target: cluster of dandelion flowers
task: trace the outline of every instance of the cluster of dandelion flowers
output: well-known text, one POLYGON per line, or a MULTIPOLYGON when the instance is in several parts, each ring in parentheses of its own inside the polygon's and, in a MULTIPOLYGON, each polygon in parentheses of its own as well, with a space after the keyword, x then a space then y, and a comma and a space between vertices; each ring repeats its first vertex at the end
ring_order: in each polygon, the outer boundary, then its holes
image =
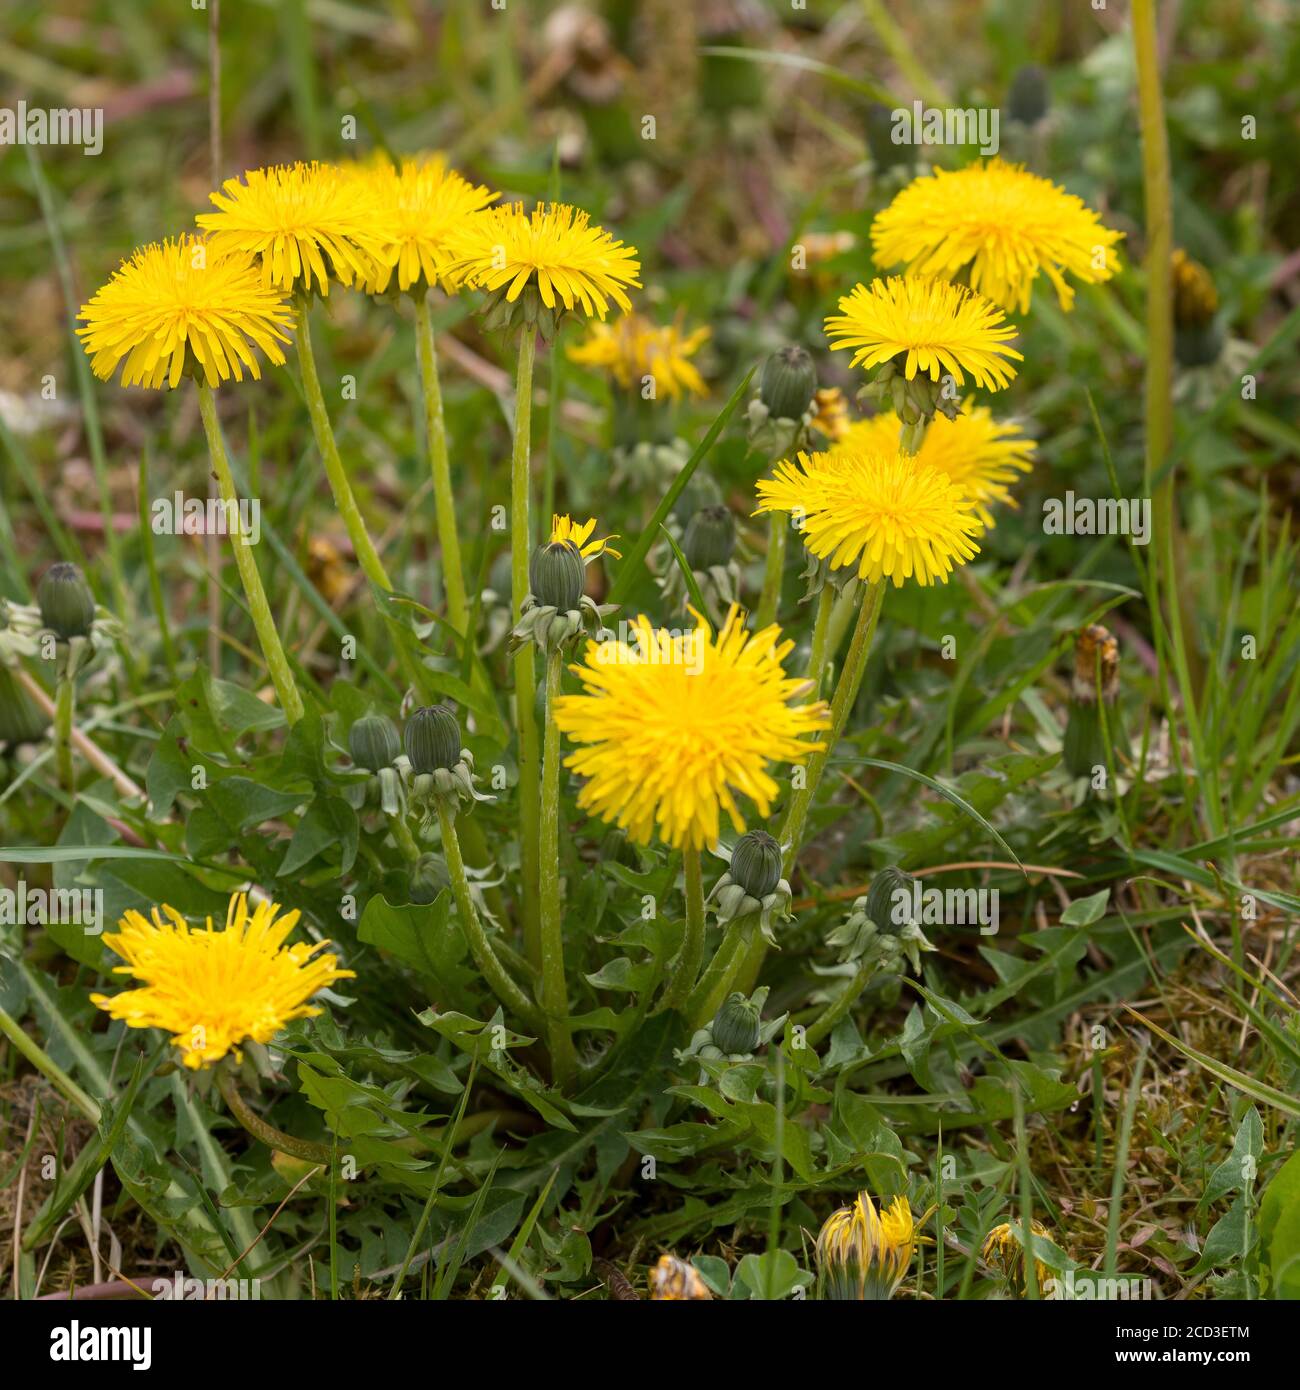
POLYGON ((638 843, 649 844, 655 835, 673 847, 695 851, 717 842, 723 810, 739 832, 746 828, 736 795, 745 795, 765 818, 781 789, 767 770, 774 761, 797 761, 825 745, 804 738, 830 724, 825 702, 795 703, 809 689, 807 680, 787 677, 782 665, 795 644, 782 640, 775 624, 753 634, 746 631, 740 611, 734 605, 716 635, 698 613, 694 630, 684 633, 654 628, 644 615, 633 624, 633 641, 610 640, 588 643, 584 664, 574 666, 586 693, 561 697, 556 703, 555 724, 581 747, 565 761, 585 781, 578 804, 622 828, 638 843))
POLYGON ((872 583, 890 579, 897 588, 910 578, 922 585, 947 581, 954 567, 970 560, 979 550, 973 539, 983 528, 970 499, 939 470, 920 464, 914 456, 901 454, 895 445, 890 449, 854 452, 842 447, 830 454, 798 454, 797 460, 779 463, 772 478, 758 481, 758 513, 783 511, 797 518, 806 549, 834 569, 856 566, 859 579, 872 583))
POLYGON ((122 362, 122 385, 160 388, 165 382, 174 389, 188 370, 214 388, 230 378, 241 382, 245 367, 255 379, 261 376, 254 345, 275 365, 282 364, 292 316, 280 293, 266 285, 253 261, 244 252, 227 253, 192 234, 139 248, 78 313, 85 325, 76 329, 96 376, 108 381, 122 362))
POLYGON ((652 378, 657 398, 660 389, 670 399, 679 399, 684 392, 701 397, 708 393, 704 381, 691 359, 711 336, 710 328, 703 326, 685 332, 680 316, 674 323, 660 326, 638 313, 628 313, 611 323, 599 322, 592 324, 586 340, 568 349, 568 356, 573 362, 607 371, 622 390, 640 390, 646 378, 652 378))
POLYGON ((869 1193, 861 1192, 852 1206, 837 1209, 828 1219, 819 1233, 816 1250, 821 1278, 822 1297, 829 1300, 872 1301, 889 1300, 908 1271, 915 1248, 915 1224, 909 1202, 901 1194, 878 1210, 869 1193))
POLYGON ((250 911, 245 893, 231 896, 224 930, 215 930, 209 917, 205 930, 193 927, 170 905, 154 909, 151 921, 135 910, 125 913, 117 932, 105 934, 104 943, 126 962, 113 973, 133 976, 142 986, 111 996, 92 994, 92 1002, 132 1028, 161 1028, 171 1033, 185 1067, 196 1070, 213 1064, 247 1040, 266 1044, 291 1020, 322 1012, 307 1002, 321 989, 355 973, 340 968, 335 954, 317 954, 328 943, 284 945, 300 918, 298 910, 282 914, 275 903, 262 902, 250 911))
POLYGON ((456 289, 460 278, 452 272, 452 242, 470 219, 493 203, 501 195, 483 186, 474 185, 450 168, 439 154, 423 159, 404 159, 399 166, 383 157, 352 170, 368 197, 378 225, 374 268, 364 284, 369 293, 384 294, 396 274, 397 287, 403 294, 421 283, 448 291, 456 289))
POLYGON ((243 251, 261 261, 263 283, 289 290, 299 288, 327 295, 331 277, 346 286, 369 279, 380 259, 384 241, 378 203, 372 188, 353 173, 333 165, 312 162, 253 170, 224 182, 221 191, 209 194, 218 211, 201 214, 195 219, 219 249, 243 251))
MULTIPOLYGON (((1008 487, 1032 469, 1036 443, 1020 433, 1015 423, 997 421, 986 407, 967 404, 954 419, 938 413, 927 427, 916 458, 920 465, 943 473, 963 495, 985 528, 995 524, 990 508, 998 504, 1016 505, 1008 487)), ((831 458, 864 453, 887 454, 896 450, 902 422, 891 410, 865 420, 853 421, 829 452, 831 458)))
POLYGON ((861 283, 839 301, 840 314, 827 317, 824 325, 833 350, 854 349, 851 365, 870 370, 898 356, 906 378, 911 381, 919 372, 937 383, 942 373, 950 373, 958 387, 964 384, 967 371, 978 386, 995 391, 1007 386, 1017 371, 1008 359, 1023 360, 1022 355, 1007 344, 1017 331, 994 304, 965 288, 942 280, 895 277, 874 280, 869 288, 861 283))
POLYGON ((640 287, 638 253, 590 221, 587 213, 570 205, 550 203, 525 213, 522 204, 491 207, 470 219, 460 231, 449 269, 475 288, 505 292, 506 301, 513 304, 531 283, 547 309, 581 310, 586 316, 606 317, 611 299, 626 313, 632 308, 624 287, 640 287))
POLYGON ((905 264, 909 275, 953 277, 969 265, 971 287, 1005 309, 1024 313, 1029 309, 1034 281, 1042 271, 1051 281, 1065 310, 1072 307, 1074 290, 1065 278, 1067 272, 1086 284, 1105 282, 1119 270, 1115 247, 1123 233, 1106 228, 1082 200, 1044 178, 996 158, 950 172, 939 169, 908 184, 874 220, 871 233, 876 264, 883 266, 905 264))

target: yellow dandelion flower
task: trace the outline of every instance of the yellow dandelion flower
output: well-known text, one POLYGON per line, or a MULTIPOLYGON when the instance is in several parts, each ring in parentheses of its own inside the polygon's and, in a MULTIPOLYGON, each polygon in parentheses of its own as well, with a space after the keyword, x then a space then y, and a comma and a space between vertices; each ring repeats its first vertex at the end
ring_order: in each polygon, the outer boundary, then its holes
POLYGON ((869 1193, 863 1191, 851 1207, 840 1208, 829 1217, 819 1233, 816 1247, 820 1276, 820 1294, 823 1299, 841 1301, 880 1301, 890 1299, 908 1271, 916 1245, 915 1223, 908 1199, 897 1195, 889 1205, 877 1209, 869 1193))
POLYGON ((870 288, 860 284, 839 301, 840 315, 827 317, 825 327, 833 349, 856 348, 851 365, 870 369, 905 353, 905 377, 911 381, 919 371, 938 383, 942 371, 950 373, 958 387, 964 383, 963 367, 979 386, 993 391, 1004 388, 1017 371, 1005 358, 1023 360, 1022 355, 1005 343, 1018 331, 993 304, 963 287, 939 280, 894 277, 873 281, 870 288))
MULTIPOLYGON (((1036 446, 1034 441, 1020 434, 1015 424, 998 422, 986 407, 967 404, 953 420, 939 413, 928 426, 916 456, 918 463, 941 471, 963 495, 986 529, 995 523, 990 509, 993 504, 1017 505, 1008 486, 1030 470, 1036 446)), ((866 420, 854 421, 829 452, 831 457, 857 453, 891 453, 897 449, 902 423, 891 410, 866 420)))
POLYGON ((634 622, 632 644, 615 639, 587 644, 584 665, 573 667, 587 693, 560 697, 556 705, 557 727, 582 747, 565 761, 585 781, 578 804, 624 829, 635 841, 647 845, 655 834, 672 846, 695 850, 717 843, 721 812, 725 811, 738 832, 745 828, 736 794, 747 796, 765 818, 781 789, 767 770, 772 761, 797 761, 825 745, 802 739, 830 722, 825 702, 794 704, 809 688, 806 680, 787 678, 782 665, 794 646, 773 625, 753 634, 746 631, 739 609, 733 606, 716 636, 698 613, 694 630, 685 633, 654 628, 643 615, 634 622))
MULTIPOLYGON (((989 1233, 982 1250, 984 1261, 995 1268, 1009 1284, 1022 1294, 1026 1288, 1025 1252, 1016 1227, 1004 1222, 989 1233)), ((1047 1280, 1054 1276, 1051 1268, 1035 1257, 1035 1268, 1038 1290, 1042 1291, 1047 1280)), ((1033 1236, 1050 1240, 1050 1234, 1045 1225, 1032 1219, 1030 1225, 1033 1236)))
POLYGON ((454 290, 459 278, 451 272, 452 242, 467 220, 499 198, 500 194, 473 184, 447 166, 443 156, 435 155, 420 159, 404 159, 398 167, 383 156, 352 171, 372 200, 378 224, 378 241, 373 272, 363 284, 368 293, 385 293, 396 271, 398 289, 404 293, 419 284, 454 290))
POLYGON ((568 542, 585 559, 590 559, 606 553, 621 559, 621 552, 613 548, 610 542, 618 538, 617 533, 604 539, 589 540, 596 525, 596 518, 591 518, 583 524, 574 523, 569 515, 553 515, 550 542, 554 544, 568 542))
POLYGON ((773 478, 758 480, 759 504, 755 513, 785 511, 799 519, 806 549, 835 569, 856 565, 859 578, 874 583, 889 578, 897 588, 913 577, 920 585, 947 581, 954 567, 971 559, 980 549, 971 538, 983 530, 970 500, 941 472, 899 452, 895 441, 892 450, 854 452, 841 448, 830 454, 798 454, 796 463, 787 459, 777 466, 773 478))
POLYGON ((103 942, 126 962, 113 973, 133 976, 143 985, 112 996, 92 994, 92 1002, 132 1028, 161 1028, 171 1033, 185 1067, 196 1070, 215 1063, 246 1040, 267 1043, 291 1020, 321 1013, 306 1001, 333 981, 354 977, 354 972, 340 968, 335 954, 316 955, 328 943, 283 945, 301 917, 297 910, 283 914, 275 903, 261 902, 250 912, 245 894, 231 896, 225 930, 215 931, 210 917, 205 930, 191 927, 179 912, 167 905, 154 909, 151 921, 132 909, 121 919, 117 932, 105 934, 103 942))
POLYGON ((874 220, 871 235, 877 265, 907 264, 907 274, 951 278, 970 265, 970 287, 1005 309, 1023 313, 1029 310, 1033 284, 1041 270, 1053 282, 1063 309, 1071 309, 1075 290, 1064 279, 1067 272, 1086 284, 1109 280, 1120 267, 1114 247, 1124 234, 1105 227, 1081 199, 1025 169, 996 158, 949 172, 939 169, 908 184, 874 220))
POLYGON ((277 292, 264 286, 257 268, 245 254, 224 255, 197 236, 189 235, 138 249, 79 311, 85 326, 76 328, 96 376, 108 380, 125 357, 121 378, 123 386, 176 387, 188 368, 201 372, 209 387, 231 378, 241 382, 245 366, 256 380, 261 369, 251 347, 255 345, 277 366, 286 360, 279 344, 290 340, 283 330, 293 323, 288 305, 277 292))
POLYGON ((491 207, 468 220, 457 237, 450 268, 472 286, 492 291, 504 290, 506 302, 515 303, 528 285, 534 286, 547 310, 562 307, 605 318, 611 298, 626 313, 632 307, 623 287, 640 287, 637 252, 590 222, 587 212, 568 205, 553 203, 536 207, 526 215, 521 204, 491 207))
POLYGON ((690 1264, 671 1254, 663 1254, 649 1275, 650 1297, 652 1301, 712 1301, 713 1295, 696 1269, 690 1264))
POLYGON ((600 322, 592 324, 586 340, 567 349, 569 359, 580 364, 603 369, 625 390, 642 390, 646 377, 653 380, 656 400, 661 389, 665 396, 675 400, 685 391, 701 397, 707 393, 706 385, 690 359, 711 336, 709 327, 700 327, 685 333, 680 316, 672 325, 659 326, 638 313, 628 313, 611 324, 600 322))
POLYGON ((366 280, 374 271, 384 241, 377 203, 370 187, 352 173, 332 165, 313 162, 253 170, 224 182, 222 190, 209 195, 218 211, 201 214, 195 219, 220 250, 237 249, 260 259, 264 284, 289 289, 317 290, 327 296, 331 277, 346 285, 366 280))
POLYGON ((843 392, 837 387, 819 388, 814 395, 814 416, 810 424, 832 442, 837 442, 846 438, 853 425, 843 392))

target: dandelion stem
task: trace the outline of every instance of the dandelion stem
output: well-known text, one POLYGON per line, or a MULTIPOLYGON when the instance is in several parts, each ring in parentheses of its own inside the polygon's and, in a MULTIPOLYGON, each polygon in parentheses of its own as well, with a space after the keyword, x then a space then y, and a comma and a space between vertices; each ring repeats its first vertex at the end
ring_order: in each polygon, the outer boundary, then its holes
POLYGON ((569 1006, 566 985, 559 871, 559 781, 560 737, 553 710, 561 689, 562 653, 557 649, 549 654, 546 667, 546 708, 542 773, 540 819, 540 927, 542 958, 540 1002, 546 1020, 554 1083, 563 1090, 570 1085, 577 1067, 569 1022, 569 1006))
POLYGON ((864 960, 842 993, 829 1003, 818 1017, 808 1028, 805 1034, 805 1042, 810 1046, 815 1046, 828 1036, 857 1000, 874 972, 874 967, 864 960))
POLYGON ((836 591, 828 582, 819 593, 811 643, 808 676, 813 686, 812 694, 814 698, 819 695, 828 655, 828 636, 831 614, 835 605, 836 591))
POLYGON ((755 630, 760 631, 775 621, 779 605, 785 560, 788 519, 784 513, 773 512, 770 519, 770 530, 764 580, 755 616, 755 630))
POLYGON ((755 934, 754 927, 755 918, 735 919, 724 927, 724 938, 712 960, 692 992, 686 1009, 692 1031, 703 1028, 713 1019, 718 1009, 728 996, 748 954, 751 942, 755 934))
POLYGON ((223 1065, 217 1068, 217 1082, 218 1088, 232 1115, 249 1134, 270 1148, 307 1161, 324 1164, 328 1170, 331 1165, 331 1149, 324 1145, 290 1136, 267 1122, 250 1107, 239 1092, 233 1071, 223 1065))
MULTIPOLYGON (((534 969, 543 968, 539 903, 539 836, 540 802, 538 734, 535 711, 535 682, 532 644, 524 643, 514 657, 519 786, 521 892, 520 899, 526 954, 534 969)), ((536 344, 536 334, 527 324, 521 334, 517 373, 511 483, 511 559, 513 612, 517 616, 529 591, 528 571, 531 546, 530 521, 530 448, 532 383, 536 344)))
POLYGON ((238 520, 240 515, 239 502, 220 430, 212 389, 206 382, 199 382, 200 409, 211 459, 216 474, 222 500, 229 515, 235 519, 231 537, 233 551, 253 622, 279 702, 289 724, 294 725, 304 714, 304 704, 279 638, 276 625, 253 556, 251 546, 244 541, 238 520))
POLYGON ((663 1000, 663 1008, 683 1010, 695 986, 703 954, 704 934, 704 906, 700 854, 698 849, 683 848, 686 911, 685 930, 676 967, 663 1000))
POLYGON ((450 470, 448 448, 435 342, 427 293, 415 297, 414 305, 417 334, 417 349, 424 402, 426 435, 433 486, 438 535, 441 551, 448 620, 458 633, 467 637, 468 609, 450 470))
POLYGON ((540 1013, 517 983, 508 975, 493 949, 473 904, 453 817, 443 798, 437 797, 436 802, 445 858, 460 921, 474 959, 485 979, 501 1003, 531 1027, 540 1028, 542 1021, 540 1013))
POLYGON ((101 1117, 101 1106, 79 1086, 24 1030, 4 1009, 0 1007, 0 1031, 20 1053, 60 1091, 94 1125, 98 1125, 101 1117))
POLYGON ((404 859, 412 866, 420 859, 420 849, 402 814, 389 816, 390 828, 395 842, 404 859))
POLYGON ((55 711, 52 730, 59 782, 70 796, 74 791, 74 773, 71 743, 75 701, 75 682, 69 674, 64 672, 57 678, 55 711))
POLYGON ((391 591, 393 587, 367 529, 354 495, 346 469, 341 459, 326 407, 319 379, 310 334, 309 305, 305 297, 298 300, 296 342, 305 396, 315 439, 337 508, 346 528, 361 568, 371 582, 382 590, 391 591))

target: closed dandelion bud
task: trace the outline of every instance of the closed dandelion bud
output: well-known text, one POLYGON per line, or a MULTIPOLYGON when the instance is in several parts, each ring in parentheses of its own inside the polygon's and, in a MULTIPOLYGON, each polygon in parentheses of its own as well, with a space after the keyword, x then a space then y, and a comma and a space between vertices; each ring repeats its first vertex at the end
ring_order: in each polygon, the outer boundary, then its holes
POLYGON ((894 866, 888 866, 877 873, 872 882, 866 900, 866 915, 881 932, 896 935, 914 918, 912 910, 914 877, 894 866))
POLYGON ((1223 345, 1224 331, 1217 318, 1219 302, 1217 291, 1208 270, 1180 249, 1175 249, 1172 256, 1173 312, 1175 328, 1175 350, 1178 362, 1185 367, 1206 366, 1217 360, 1223 345))
POLYGON ((353 761, 357 766, 371 772, 377 772, 391 765, 401 751, 401 743, 396 729, 391 720, 381 714, 370 714, 359 719, 351 726, 348 739, 349 751, 353 761))
POLYGON ((1042 120, 1048 111, 1050 96, 1044 71, 1041 67, 1031 64, 1020 68, 1013 77, 1007 97, 1007 111, 1010 119, 1031 126, 1042 120))
POLYGON ((585 582, 585 565, 577 549, 567 541, 543 544, 534 551, 530 561, 529 576, 531 595, 539 605, 553 608, 563 613, 576 609, 581 599, 585 582))
POLYGON ((420 905, 431 904, 449 884, 449 880, 441 862, 435 854, 422 854, 411 873, 409 884, 409 894, 411 903, 420 905))
POLYGON ((418 775, 454 767, 461 756, 461 739, 459 723, 455 713, 445 705, 417 708, 407 721, 404 731, 404 747, 413 771, 418 775))
POLYGON ((748 832, 738 840, 732 852, 729 872, 733 881, 742 887, 749 896, 760 901, 774 892, 781 879, 783 857, 779 843, 768 833, 760 829, 748 832))
POLYGON ((42 622, 62 640, 88 636, 95 616, 95 603, 93 595, 80 570, 74 563, 60 562, 49 567, 39 582, 37 596, 42 622))
POLYGON ((758 1044, 760 1033, 759 1008, 741 993, 735 992, 730 995, 719 1008, 714 1018, 711 1028, 713 1043, 725 1056, 744 1055, 752 1053, 758 1044))
POLYGON ((797 420, 807 411, 813 399, 817 385, 815 368, 810 355, 802 346, 792 345, 772 354, 764 365, 760 383, 760 400, 773 417, 797 420))
POLYGON ((736 536, 735 520, 727 507, 719 505, 706 507, 696 512, 688 525, 683 539, 682 550, 692 570, 703 571, 716 567, 725 567, 732 557, 736 536))

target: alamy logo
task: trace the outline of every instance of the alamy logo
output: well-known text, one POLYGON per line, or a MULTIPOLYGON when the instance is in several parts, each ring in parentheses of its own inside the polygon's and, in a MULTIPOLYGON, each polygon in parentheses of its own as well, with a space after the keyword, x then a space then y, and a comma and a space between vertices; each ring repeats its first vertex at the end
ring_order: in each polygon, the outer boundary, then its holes
POLYGON ((923 926, 979 925, 981 935, 997 935, 1000 920, 999 889, 942 889, 935 887, 922 888, 920 881, 914 879, 909 887, 901 887, 894 890, 891 901, 891 915, 894 923, 901 926, 911 922, 923 926))
POLYGON ((100 155, 103 147, 103 108, 28 108, 26 101, 19 101, 16 108, 0 107, 0 145, 25 145, 42 146, 83 145, 83 155, 91 156, 100 155))
POLYGON ((1073 491, 1067 491, 1064 498, 1048 498, 1043 502, 1044 532, 1049 535, 1129 535, 1137 545, 1148 545, 1151 532, 1151 502, 1149 498, 1102 498, 1076 497, 1073 491))
POLYGON ((701 627, 688 630, 658 629, 659 633, 666 633, 668 640, 656 640, 643 647, 638 637, 639 629, 625 621, 620 621, 613 643, 608 641, 602 646, 601 661, 613 664, 681 665, 690 676, 702 673, 704 661, 705 631, 701 627))
POLYGON ((72 889, 29 888, 25 880, 20 878, 14 888, 0 887, 0 926, 17 925, 75 925, 81 927, 87 936, 99 935, 103 930, 103 890, 86 888, 72 889))
POLYGON ((172 496, 156 498, 151 507, 151 529, 155 535, 216 535, 229 536, 247 545, 256 545, 260 538, 260 501, 256 499, 225 500, 215 497, 188 497, 178 489, 172 496))
POLYGON ((50 1359, 54 1361, 131 1361, 133 1370, 147 1370, 151 1365, 151 1327, 137 1327, 83 1326, 75 1319, 69 1327, 56 1327, 51 1330, 50 1359))
POLYGON ((155 1299, 169 1301, 240 1301, 261 1300, 260 1279, 199 1278, 186 1275, 176 1270, 170 1278, 162 1277, 154 1279, 151 1284, 151 1291, 155 1299))
POLYGON ((1000 148, 999 131, 1000 113, 997 108, 926 108, 920 100, 915 100, 910 108, 902 107, 892 110, 891 140, 895 144, 928 145, 978 145, 981 155, 989 157, 997 154, 1000 148))

